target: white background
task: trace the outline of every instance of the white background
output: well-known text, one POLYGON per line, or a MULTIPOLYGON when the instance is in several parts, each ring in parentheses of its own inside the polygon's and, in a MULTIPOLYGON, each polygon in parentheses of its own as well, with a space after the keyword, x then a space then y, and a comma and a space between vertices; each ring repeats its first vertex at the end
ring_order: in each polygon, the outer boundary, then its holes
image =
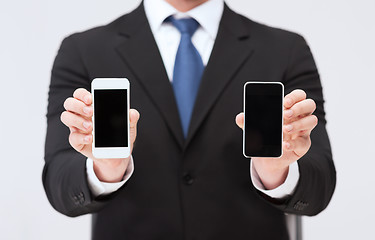
MULTIPOLYGON (((132 9, 138 4, 139 0, 66 0, 62 1, 44 0, 21 0, 9 1, 1 0, 0 15, 0 149, 0 239, 33 239, 37 240, 50 239, 90 239, 90 215, 71 219, 54 211, 48 202, 43 189, 41 179, 46 122, 45 118, 50 71, 55 55, 63 37, 71 33, 107 23, 132 9)), ((237 11, 255 20, 274 26, 298 32, 304 36, 310 44, 320 71, 325 94, 328 125, 338 176, 338 181, 336 191, 329 207, 317 217, 304 217, 303 224, 304 239, 370 239, 374 237, 375 161, 375 103, 373 94, 375 86, 374 72, 375 68, 375 0, 317 0, 313 1, 289 0, 268 0, 258 1, 228 0, 228 5, 237 11)))

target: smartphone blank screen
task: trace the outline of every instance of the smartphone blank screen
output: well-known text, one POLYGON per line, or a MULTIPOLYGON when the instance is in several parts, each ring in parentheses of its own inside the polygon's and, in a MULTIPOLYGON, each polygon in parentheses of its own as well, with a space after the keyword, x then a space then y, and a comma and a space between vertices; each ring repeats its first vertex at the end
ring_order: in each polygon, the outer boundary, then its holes
POLYGON ((279 157, 282 153, 282 111, 283 107, 282 103, 283 99, 283 87, 281 84, 273 83, 253 83, 245 85, 245 123, 244 152, 246 156, 257 157, 279 157))
POLYGON ((127 95, 128 93, 126 89, 110 89, 108 90, 94 90, 94 115, 95 127, 94 131, 95 137, 95 147, 128 147, 128 137, 127 127, 128 123, 127 100, 127 95))

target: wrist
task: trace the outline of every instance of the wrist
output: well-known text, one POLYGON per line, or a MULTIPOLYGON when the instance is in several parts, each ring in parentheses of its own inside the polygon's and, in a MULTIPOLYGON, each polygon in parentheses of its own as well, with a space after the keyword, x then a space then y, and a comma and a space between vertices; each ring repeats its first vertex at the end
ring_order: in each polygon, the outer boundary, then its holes
POLYGON ((94 159, 93 162, 93 167, 95 174, 100 181, 102 182, 113 183, 122 181, 124 175, 126 171, 127 167, 129 163, 130 157, 129 158, 123 159, 94 159))
POLYGON ((266 190, 270 190, 274 189, 278 187, 284 183, 288 175, 289 167, 289 165, 285 166, 275 166, 275 164, 271 163, 270 164, 270 159, 257 159, 253 158, 253 163, 255 170, 257 173, 262 183, 266 190))

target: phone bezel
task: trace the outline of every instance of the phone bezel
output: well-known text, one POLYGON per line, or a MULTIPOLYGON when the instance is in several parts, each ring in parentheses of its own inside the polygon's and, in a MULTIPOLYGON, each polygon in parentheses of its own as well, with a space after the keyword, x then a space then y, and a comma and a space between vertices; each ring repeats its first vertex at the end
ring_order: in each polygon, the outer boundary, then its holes
POLYGON ((94 78, 91 84, 92 101, 93 113, 92 119, 93 125, 93 130, 92 135, 93 133, 92 153, 95 158, 103 159, 116 158, 126 158, 130 156, 130 145, 131 147, 129 129, 130 120, 129 116, 130 106, 130 84, 127 78, 94 78), (94 90, 112 90, 115 89, 127 89, 127 113, 128 121, 127 128, 128 147, 96 147, 95 144, 95 109, 95 99, 94 90))
POLYGON ((274 82, 254 81, 249 81, 244 84, 243 97, 243 107, 244 117, 243 136, 243 153, 244 157, 249 158, 255 157, 270 158, 280 158, 283 154, 283 149, 282 145, 283 141, 283 127, 284 119, 283 121, 284 103, 284 85, 280 82, 274 82), (281 107, 282 111, 281 118, 281 136, 280 143, 281 149, 280 153, 282 153, 278 156, 252 156, 246 155, 245 144, 245 135, 246 131, 245 127, 246 119, 246 115, 245 111, 246 107, 246 86, 249 84, 263 84, 268 85, 273 84, 281 85, 282 90, 281 97, 281 107))

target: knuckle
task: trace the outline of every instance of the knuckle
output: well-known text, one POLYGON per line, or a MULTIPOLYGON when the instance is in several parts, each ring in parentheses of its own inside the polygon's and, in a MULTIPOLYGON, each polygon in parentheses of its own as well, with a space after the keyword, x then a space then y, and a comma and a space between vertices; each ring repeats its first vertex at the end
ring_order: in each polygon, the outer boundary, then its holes
POLYGON ((303 109, 304 108, 300 105, 302 104, 296 104, 292 107, 293 113, 294 111, 296 115, 300 115, 303 109))
POLYGON ((76 134, 75 133, 71 133, 69 136, 69 141, 70 145, 74 147, 76 142, 76 138, 75 140, 76 134))
POLYGON ((306 125, 306 118, 303 118, 299 120, 294 123, 295 125, 295 129, 299 131, 301 130, 305 130, 304 129, 306 125))
POLYGON ((288 150, 292 150, 295 149, 295 142, 293 141, 288 141, 289 145, 288 150))
MULTIPOLYGON (((61 120, 66 126, 71 127, 75 127, 79 129, 87 131, 87 129, 83 128, 83 123, 85 120, 81 117, 76 115, 76 114, 68 112, 69 111, 65 111, 61 114, 60 118, 61 120)), ((89 128, 88 130, 90 130, 89 128)))
POLYGON ((293 131, 299 131, 301 127, 301 122, 299 121, 297 121, 292 124, 293 128, 293 131))
POLYGON ((85 129, 83 125, 84 121, 81 117, 77 117, 77 119, 76 117, 74 121, 76 125, 77 126, 81 129, 85 131, 87 131, 87 129, 85 129))

